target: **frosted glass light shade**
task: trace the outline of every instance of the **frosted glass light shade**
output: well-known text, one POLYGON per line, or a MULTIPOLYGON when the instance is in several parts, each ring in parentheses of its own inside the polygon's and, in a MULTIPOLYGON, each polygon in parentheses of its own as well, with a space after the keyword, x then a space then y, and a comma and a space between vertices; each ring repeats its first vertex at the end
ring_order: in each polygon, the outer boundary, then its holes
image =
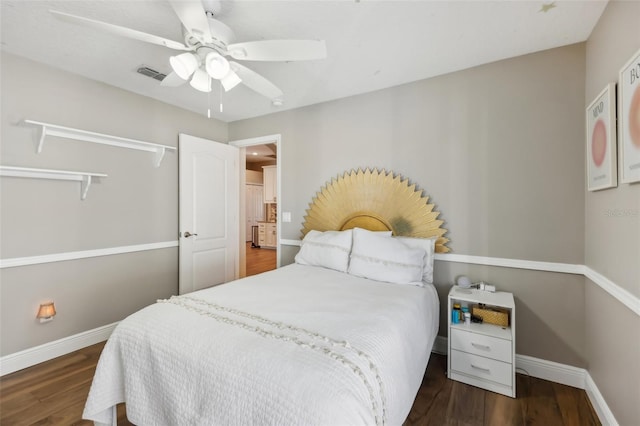
POLYGON ((240 77, 235 73, 235 72, 231 71, 222 79, 221 78, 221 83, 225 91, 225 92, 230 90, 236 86, 242 81, 240 77))
POLYGON ((190 84, 194 89, 207 93, 211 91, 211 80, 209 76, 205 71, 201 69, 197 69, 194 73, 192 78, 190 84))
POLYGON ((179 55, 170 57, 170 63, 173 70, 178 76, 184 80, 187 80, 194 72, 198 67, 198 59, 193 53, 187 52, 179 55))
POLYGON ((222 56, 216 52, 208 53, 205 59, 205 65, 206 71, 212 78, 220 80, 224 78, 228 74, 230 70, 230 66, 228 61, 222 56))

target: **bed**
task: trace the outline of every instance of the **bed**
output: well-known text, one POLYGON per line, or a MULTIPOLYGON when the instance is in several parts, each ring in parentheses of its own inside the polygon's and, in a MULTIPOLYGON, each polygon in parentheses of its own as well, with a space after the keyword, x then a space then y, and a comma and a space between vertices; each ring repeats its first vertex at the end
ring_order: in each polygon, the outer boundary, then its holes
POLYGON ((408 415, 422 380, 438 329, 439 319, 439 301, 433 283, 433 258, 442 240, 440 232, 431 238, 393 237, 382 215, 359 213, 343 223, 355 225, 377 221, 375 228, 385 232, 374 232, 357 227, 335 231, 307 229, 295 263, 272 271, 203 290, 162 300, 131 315, 116 327, 101 355, 82 417, 98 424, 116 425, 116 405, 125 401, 128 420, 138 425, 401 425, 408 415))

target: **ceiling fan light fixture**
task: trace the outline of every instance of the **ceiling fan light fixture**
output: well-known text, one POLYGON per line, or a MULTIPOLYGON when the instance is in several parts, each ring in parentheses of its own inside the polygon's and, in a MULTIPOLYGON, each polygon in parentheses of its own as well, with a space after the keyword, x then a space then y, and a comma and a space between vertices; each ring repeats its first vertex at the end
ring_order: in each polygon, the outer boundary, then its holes
POLYGON ((206 93, 211 92, 211 80, 208 74, 202 69, 197 69, 194 73, 192 78, 189 84, 195 89, 206 93))
POLYGON ((205 65, 206 71, 212 78, 220 80, 224 78, 228 74, 230 70, 230 66, 228 61, 222 56, 216 52, 211 52, 206 55, 205 61, 205 65))
POLYGON ((230 71, 224 78, 220 80, 223 87, 225 91, 226 92, 232 89, 236 86, 242 81, 240 77, 234 72, 230 71))
POLYGON ((173 70, 178 76, 184 80, 186 80, 195 72, 198 67, 198 60, 196 56, 189 52, 178 55, 170 57, 170 64, 173 70))

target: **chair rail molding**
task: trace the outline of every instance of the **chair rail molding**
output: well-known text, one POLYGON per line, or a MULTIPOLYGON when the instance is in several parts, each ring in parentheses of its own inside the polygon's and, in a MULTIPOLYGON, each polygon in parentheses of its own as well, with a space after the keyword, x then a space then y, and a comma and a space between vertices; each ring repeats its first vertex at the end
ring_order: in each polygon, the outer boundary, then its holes
POLYGON ((618 285, 601 274, 585 265, 583 265, 583 272, 586 278, 587 278, 596 284, 608 293, 633 311, 635 314, 640 316, 640 298, 634 295, 622 287, 618 285))
MULTIPOLYGON (((528 260, 457 254, 447 253, 436 253, 434 259, 440 261, 473 264, 491 266, 512 268, 581 275, 589 279, 631 310, 636 314, 640 316, 640 298, 636 296, 607 278, 585 265, 579 264, 574 264, 550 262, 544 262, 528 260)), ((280 244, 290 246, 301 246, 302 240, 286 239, 280 239, 280 244)))
POLYGON ((95 257, 122 254, 150 250, 178 247, 179 243, 176 239, 175 241, 169 241, 107 248, 79 251, 58 253, 34 256, 0 259, 0 269, 55 262, 74 260, 95 257))

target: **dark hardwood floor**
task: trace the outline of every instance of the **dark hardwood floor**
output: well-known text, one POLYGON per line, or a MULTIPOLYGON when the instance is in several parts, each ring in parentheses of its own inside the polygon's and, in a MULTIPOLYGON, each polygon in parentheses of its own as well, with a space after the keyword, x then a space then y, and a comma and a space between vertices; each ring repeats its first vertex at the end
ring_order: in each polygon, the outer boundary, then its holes
POLYGON ((246 276, 254 275, 271 270, 276 269, 276 250, 272 249, 258 248, 251 248, 251 242, 246 242, 246 276))
MULTIPOLYGON (((92 423, 81 419, 84 406, 99 356, 105 343, 100 343, 72 353, 2 377, 0 381, 0 425, 92 425, 92 423)), ((129 425, 126 419, 124 404, 119 408, 118 425, 129 425)))
POLYGON ((494 425, 500 426, 505 425, 577 425, 581 426, 601 424, 590 403, 585 391, 575 388, 520 374, 516 375, 517 398, 515 399, 451 380, 446 377, 447 357, 442 355, 432 354, 422 384, 407 420, 404 426, 431 425, 463 425, 467 426, 494 425))
MULTIPOLYGON (((596 425, 600 424, 583 390, 517 374, 517 400, 446 379, 446 356, 432 354, 424 379, 409 416, 405 423, 406 426, 428 425, 548 425, 596 425)), ((105 343, 100 343, 81 350, 5 376, 0 379, 0 424, 4 426, 15 425, 88 425, 92 423, 80 419, 99 355, 105 343)), ((118 412, 118 425, 130 425, 126 418, 124 406, 120 404, 118 412)))

